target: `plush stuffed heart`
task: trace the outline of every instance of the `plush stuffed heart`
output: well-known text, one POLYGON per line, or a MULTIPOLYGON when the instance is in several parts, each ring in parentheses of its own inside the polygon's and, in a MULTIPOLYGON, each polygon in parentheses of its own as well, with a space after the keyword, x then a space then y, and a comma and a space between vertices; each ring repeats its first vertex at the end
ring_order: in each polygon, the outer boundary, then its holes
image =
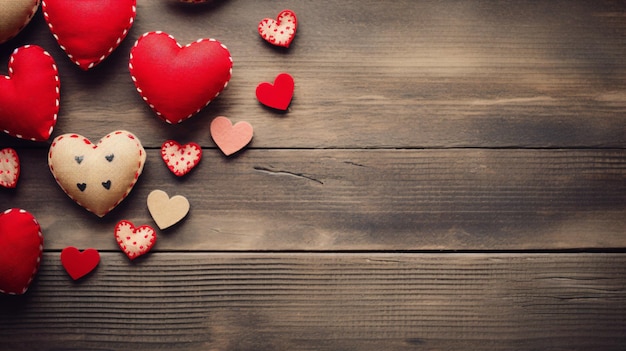
POLYGON ((280 110, 287 110, 288 107, 292 99, 294 90, 294 80, 292 76, 286 73, 280 73, 275 79, 273 84, 267 82, 263 82, 258 85, 256 89, 256 95, 259 102, 269 107, 280 110))
POLYGON ((43 252, 43 237, 39 224, 33 215, 24 210, 14 208, 5 211, 0 216, 0 292, 11 294, 22 294, 26 292, 29 286, 38 270, 43 252))
POLYGON ((289 47, 293 39, 294 39, 297 27, 297 19, 295 13, 290 10, 283 10, 278 15, 276 20, 270 18, 266 18, 261 21, 258 26, 258 31, 262 38, 273 45, 285 47, 289 47))
POLYGON ((100 259, 100 254, 96 249, 90 248, 80 252, 76 247, 67 247, 62 250, 60 257, 63 266, 72 279, 77 280, 94 270, 99 263, 100 259))
POLYGON ((170 171, 178 176, 182 176, 186 174, 194 168, 199 163, 202 156, 202 150, 199 144, 193 142, 182 145, 176 141, 172 140, 167 140, 162 144, 161 153, 162 158, 170 171))
POLYGON ((161 190, 154 190, 148 195, 147 202, 147 206, 150 213, 159 228, 163 230, 172 226, 180 221, 188 214, 190 207, 189 201, 183 195, 176 195, 170 198, 167 193, 161 190))
POLYGON ((139 140, 135 135, 126 131, 115 131, 102 138, 97 144, 93 144, 85 137, 75 134, 65 134, 55 138, 49 150, 48 159, 49 167, 57 182, 69 197, 88 210, 100 217, 104 216, 116 206, 129 194, 142 172, 146 158, 146 153, 139 140))
POLYGON ((251 140, 253 136, 253 127, 247 122, 241 121, 233 125, 228 118, 221 116, 215 118, 210 125, 210 132, 214 141, 223 153, 228 156, 237 152, 247 145, 251 140))
POLYGON ((148 252, 156 242, 156 233, 152 227, 145 225, 136 228, 133 223, 127 220, 123 220, 118 222, 115 228, 115 237, 118 244, 128 258, 132 260, 148 252))
POLYGON ((137 90, 144 100, 161 119, 169 123, 179 123, 197 113, 219 95, 227 85, 232 75, 232 59, 227 48, 215 39, 200 39, 183 47, 171 36, 162 32, 149 32, 140 37, 131 50, 129 66, 130 73, 137 90))
POLYGON ((8 188, 16 188, 18 178, 20 174, 20 162, 17 153, 14 149, 10 148, 7 148, 0 150, 0 186, 8 188))
POLYGON ((49 138, 57 121, 60 101, 60 85, 57 67, 53 58, 39 46, 27 45, 16 49, 10 57, 8 68, 8 76, 0 76, 0 127, 5 133, 18 138, 36 141, 44 141, 49 138))
POLYGON ((128 34, 136 16, 136 0, 43 0, 42 7, 44 17, 55 39, 71 60, 83 70, 87 70, 99 64, 115 50, 128 34))
POLYGON ((3 43, 17 35, 30 21, 36 12, 40 2, 39 0, 0 0, 0 43, 3 43))

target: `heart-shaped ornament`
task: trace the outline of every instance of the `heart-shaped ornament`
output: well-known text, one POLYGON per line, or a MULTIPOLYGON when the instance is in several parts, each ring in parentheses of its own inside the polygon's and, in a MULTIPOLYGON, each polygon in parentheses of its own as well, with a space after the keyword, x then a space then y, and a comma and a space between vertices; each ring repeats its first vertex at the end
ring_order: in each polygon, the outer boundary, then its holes
POLYGON ((0 43, 5 42, 17 35, 30 21, 36 12, 40 2, 39 0, 0 0, 0 43))
POLYGON ((69 197, 88 210, 100 217, 104 216, 119 204, 131 191, 142 172, 146 158, 146 153, 138 138, 130 132, 124 131, 115 131, 103 137, 98 143, 93 144, 86 138, 77 134, 65 134, 55 138, 49 150, 48 159, 49 167, 56 181, 69 197))
POLYGON ((63 249, 60 256, 61 262, 67 273, 75 280, 77 280, 94 270, 100 261, 100 254, 96 249, 90 248, 81 252, 75 247, 70 246, 63 249))
POLYGON ((200 162, 202 155, 202 150, 199 144, 193 142, 182 145, 176 141, 172 140, 167 140, 162 144, 161 151, 161 155, 163 160, 171 172, 178 176, 183 176, 189 172, 200 162))
POLYGON ((38 270, 43 252, 43 237, 40 226, 33 215, 22 209, 13 208, 7 210, 0 215, 0 292, 14 295, 18 294, 22 294, 26 292, 38 270))
POLYGON ((210 127, 210 132, 214 141, 223 153, 228 156, 237 152, 246 146, 251 140, 253 136, 253 127, 248 122, 240 121, 233 125, 228 117, 220 116, 212 120, 210 127))
POLYGON ((297 27, 297 19, 295 13, 290 10, 283 10, 278 15, 276 19, 266 18, 261 21, 258 26, 258 31, 262 38, 273 45, 284 47, 289 47, 295 36, 297 27))
POLYGON ((56 123, 60 104, 60 83, 56 63, 49 53, 38 46, 32 45, 27 45, 16 49, 10 57, 8 68, 8 76, 0 76, 0 129, 6 133, 17 138, 35 141, 44 141, 49 138, 56 123))
POLYGON ((161 190, 154 190, 148 195, 147 202, 147 206, 150 213, 159 228, 163 230, 172 226, 181 221, 188 214, 190 207, 189 201, 183 195, 176 195, 170 198, 166 192, 161 190))
POLYGON ((45 19, 55 39, 70 59, 82 69, 87 70, 99 64, 115 50, 127 35, 134 22, 136 15, 136 0, 82 0, 78 1, 58 0, 43 0, 42 9, 45 19))
POLYGON ((130 260, 132 260, 148 252, 153 247, 156 242, 156 233, 153 228, 147 225, 143 225, 136 228, 132 222, 123 219, 122 221, 118 222, 115 228, 115 236, 117 243, 130 260))
POLYGON ((15 188, 20 174, 20 162, 17 153, 14 149, 10 148, 7 148, 0 150, 0 186, 8 188, 15 188))
POLYGON ((186 46, 181 46, 175 38, 163 32, 148 32, 140 37, 131 50, 129 65, 130 74, 139 94, 159 118, 170 124, 179 123, 191 117, 197 113, 219 95, 227 85, 232 75, 232 59, 229 51, 225 46, 215 39, 200 39, 186 46))
POLYGON ((259 102, 269 107, 279 110, 286 110, 291 102, 293 96, 295 83, 293 77, 286 73, 280 73, 275 79, 273 84, 267 82, 263 82, 258 85, 256 89, 256 95, 259 102))

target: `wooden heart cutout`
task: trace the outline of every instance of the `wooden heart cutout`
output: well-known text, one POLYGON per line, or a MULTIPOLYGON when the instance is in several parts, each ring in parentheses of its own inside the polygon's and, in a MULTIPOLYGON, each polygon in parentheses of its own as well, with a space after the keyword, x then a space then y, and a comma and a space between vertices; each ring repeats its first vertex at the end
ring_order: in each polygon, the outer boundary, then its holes
POLYGON ((276 20, 269 18, 265 18, 258 24, 258 31, 262 38, 271 44, 283 47, 289 47, 295 36, 297 27, 297 19, 295 13, 290 10, 283 10, 277 16, 276 20))
POLYGON ((60 257, 62 265, 68 274, 75 280, 77 280, 94 270, 100 261, 100 254, 96 249, 90 248, 81 252, 75 247, 67 247, 62 250, 60 257))
POLYGON ((183 176, 189 172, 200 162, 202 155, 202 149, 199 144, 193 142, 182 145, 176 141, 172 140, 167 140, 162 144, 161 151, 161 155, 163 160, 171 172, 178 176, 183 176))
POLYGON ((115 50, 127 35, 134 22, 136 15, 136 0, 76 0, 72 1, 64 0, 43 0, 42 9, 45 19, 55 39, 70 59, 82 69, 87 70, 99 64, 115 50))
POLYGON ((7 148, 0 150, 0 186, 8 188, 15 188, 20 174, 20 162, 17 153, 14 149, 10 148, 7 148))
POLYGON ((0 0, 0 43, 4 43, 18 34, 31 20, 38 8, 40 1, 38 0, 0 0))
POLYGON ((129 65, 130 74, 139 94, 160 119, 170 124, 179 123, 193 116, 206 106, 221 93, 228 83, 232 74, 232 59, 230 53, 226 47, 215 39, 201 39, 182 47, 175 38, 163 32, 149 32, 140 37, 131 50, 129 65))
POLYGON ((147 199, 147 206, 150 213, 159 228, 163 230, 172 226, 181 221, 188 214, 190 207, 188 200, 183 195, 176 195, 170 198, 166 192, 161 190, 154 190, 149 195, 147 199))
POLYGON ((67 195, 89 211, 100 217, 104 216, 119 204, 131 191, 142 172, 146 158, 146 153, 138 138, 130 132, 124 131, 114 131, 101 139, 97 144, 93 144, 86 138, 77 134, 64 134, 54 139, 48 154, 48 161, 49 167, 57 182, 67 195))
POLYGON ((33 215, 22 209, 13 208, 7 210, 0 214, 0 292, 15 295, 24 294, 30 285, 39 268, 40 263, 43 251, 43 237, 40 226, 33 215))
POLYGON ((6 133, 17 138, 35 141, 44 141, 49 138, 56 124, 60 103, 60 83, 56 63, 50 54, 40 47, 33 45, 27 45, 16 49, 10 57, 8 68, 8 76, 0 76, 0 129, 6 133))
POLYGON ((143 225, 139 227, 135 227, 133 223, 127 220, 123 220, 118 222, 115 228, 115 236, 117 243, 130 260, 133 260, 142 255, 150 251, 156 242, 156 233, 153 228, 147 225, 143 225))
POLYGON ((263 82, 258 85, 256 89, 256 95, 259 102, 269 107, 280 110, 287 110, 288 107, 292 99, 295 85, 293 77, 286 73, 280 73, 275 79, 273 84, 267 82, 263 82))
POLYGON ((219 116, 213 120, 210 126, 210 132, 214 141, 223 153, 228 156, 237 152, 247 145, 251 140, 253 136, 253 127, 247 122, 243 121, 237 122, 234 126, 232 123, 227 117, 219 116))

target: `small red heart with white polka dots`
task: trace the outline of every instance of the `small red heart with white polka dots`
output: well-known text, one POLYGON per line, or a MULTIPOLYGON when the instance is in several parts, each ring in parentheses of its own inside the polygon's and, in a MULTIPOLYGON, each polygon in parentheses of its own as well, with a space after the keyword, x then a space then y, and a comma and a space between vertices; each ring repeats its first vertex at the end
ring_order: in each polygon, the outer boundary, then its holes
POLYGON ((8 188, 16 188, 18 178, 20 174, 20 164, 19 159, 17 153, 14 149, 10 148, 7 148, 0 150, 0 186, 8 188))
POLYGON ((132 260, 150 251, 156 242, 156 233, 154 229, 147 225, 143 225, 136 228, 132 222, 126 220, 122 220, 115 226, 115 237, 118 244, 124 253, 132 260))
POLYGON ((199 163, 202 156, 202 150, 199 144, 192 142, 182 145, 176 141, 172 140, 167 140, 162 144, 161 151, 161 155, 163 160, 171 172, 178 176, 183 176, 189 172, 199 163))

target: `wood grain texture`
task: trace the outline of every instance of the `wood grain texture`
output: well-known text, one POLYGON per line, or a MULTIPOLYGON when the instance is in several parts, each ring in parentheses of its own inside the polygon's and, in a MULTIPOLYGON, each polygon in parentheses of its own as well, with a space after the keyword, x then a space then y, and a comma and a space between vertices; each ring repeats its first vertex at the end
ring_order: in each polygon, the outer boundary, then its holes
POLYGON ((205 254, 149 254, 132 263, 120 252, 104 254, 100 265, 85 281, 73 282, 61 268, 57 251, 45 254, 41 273, 28 295, 20 298, 0 297, 0 350, 156 350, 417 350, 622 350, 626 339, 626 256, 622 254, 417 254, 205 254))

